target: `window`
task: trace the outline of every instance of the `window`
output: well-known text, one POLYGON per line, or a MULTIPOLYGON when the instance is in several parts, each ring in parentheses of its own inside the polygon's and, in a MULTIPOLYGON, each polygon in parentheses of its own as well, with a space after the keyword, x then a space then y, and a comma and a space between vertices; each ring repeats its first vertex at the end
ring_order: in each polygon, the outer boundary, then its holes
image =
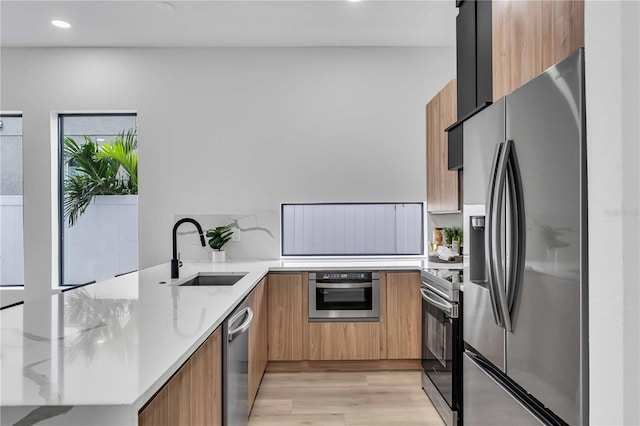
POLYGON ((22 115, 4 115, 0 114, 0 242, 0 286, 24 286, 24 255, 23 232, 23 170, 22 147, 22 115))
POLYGON ((60 285, 79 285, 100 281, 138 269, 138 246, 137 127, 136 114, 65 114, 59 116, 60 174, 59 178, 60 258, 60 285))
POLYGON ((341 203, 339 204, 283 204, 281 212, 282 228, 282 256, 331 256, 384 255, 423 255, 423 203, 341 203))

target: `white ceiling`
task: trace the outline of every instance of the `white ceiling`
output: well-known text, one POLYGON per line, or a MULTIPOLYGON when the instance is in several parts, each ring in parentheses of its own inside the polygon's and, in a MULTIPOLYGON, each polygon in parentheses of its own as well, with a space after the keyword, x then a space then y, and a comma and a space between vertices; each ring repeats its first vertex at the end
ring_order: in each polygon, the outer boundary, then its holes
POLYGON ((4 47, 58 46, 73 47, 83 46, 118 47, 168 47, 259 46, 263 47, 306 46, 454 46, 456 9, 454 0, 434 1, 371 1, 350 2, 345 0, 223 1, 196 1, 174 0, 175 10, 163 11, 157 5, 158 1, 58 1, 0 0, 0 45, 4 47), (61 19, 72 23, 72 28, 67 30, 56 28, 49 23, 53 19, 61 19))

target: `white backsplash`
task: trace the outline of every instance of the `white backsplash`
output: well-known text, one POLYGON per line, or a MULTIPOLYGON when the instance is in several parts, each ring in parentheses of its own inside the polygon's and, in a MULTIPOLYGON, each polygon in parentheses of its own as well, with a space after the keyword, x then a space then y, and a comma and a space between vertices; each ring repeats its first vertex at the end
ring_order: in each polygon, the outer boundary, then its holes
MULTIPOLYGON (((231 226, 235 233, 240 235, 241 241, 229 241, 224 247, 228 260, 257 259, 277 259, 280 255, 280 217, 278 211, 261 212, 222 214, 209 214, 175 215, 174 222, 186 217, 192 218, 200 223, 204 231, 220 226, 231 226)), ((212 250, 207 243, 206 248, 201 246, 195 227, 191 224, 185 222, 178 230, 177 246, 182 260, 201 261, 210 260, 212 250)))
POLYGON ((451 227, 455 226, 462 227, 463 223, 463 217, 462 213, 444 214, 433 214, 429 213, 427 216, 427 228, 426 241, 433 241, 433 229, 436 227, 451 227))

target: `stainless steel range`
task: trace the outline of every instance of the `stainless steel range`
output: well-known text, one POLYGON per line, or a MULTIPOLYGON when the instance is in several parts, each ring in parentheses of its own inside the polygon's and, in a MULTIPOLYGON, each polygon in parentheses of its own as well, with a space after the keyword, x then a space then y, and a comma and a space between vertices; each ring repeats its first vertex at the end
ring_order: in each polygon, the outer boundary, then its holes
POLYGON ((428 269, 421 273, 422 283, 420 291, 422 299, 422 365, 423 369, 422 380, 422 387, 433 403, 440 415, 448 426, 462 424, 461 413, 462 373, 462 335, 461 331, 462 305, 462 294, 459 287, 462 280, 462 270, 428 269))

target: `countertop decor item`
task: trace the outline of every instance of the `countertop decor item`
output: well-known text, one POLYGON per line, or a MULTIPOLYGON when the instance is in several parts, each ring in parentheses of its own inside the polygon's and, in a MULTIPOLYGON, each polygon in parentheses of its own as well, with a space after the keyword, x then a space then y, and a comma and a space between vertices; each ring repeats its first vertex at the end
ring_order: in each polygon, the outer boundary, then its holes
POLYGON ((435 227, 433 231, 433 240, 437 247, 443 244, 443 228, 439 227, 435 227))
POLYGON ((442 232, 444 237, 444 242, 448 247, 452 247, 453 241, 458 241, 458 245, 462 245, 463 237, 463 233, 462 228, 456 226, 453 227, 446 227, 442 228, 442 232))
POLYGON ((233 231, 225 226, 222 226, 207 230, 206 235, 208 239, 208 243, 210 247, 214 250, 212 253, 212 262, 217 263, 225 262, 226 257, 225 252, 222 248, 231 238, 233 231))

